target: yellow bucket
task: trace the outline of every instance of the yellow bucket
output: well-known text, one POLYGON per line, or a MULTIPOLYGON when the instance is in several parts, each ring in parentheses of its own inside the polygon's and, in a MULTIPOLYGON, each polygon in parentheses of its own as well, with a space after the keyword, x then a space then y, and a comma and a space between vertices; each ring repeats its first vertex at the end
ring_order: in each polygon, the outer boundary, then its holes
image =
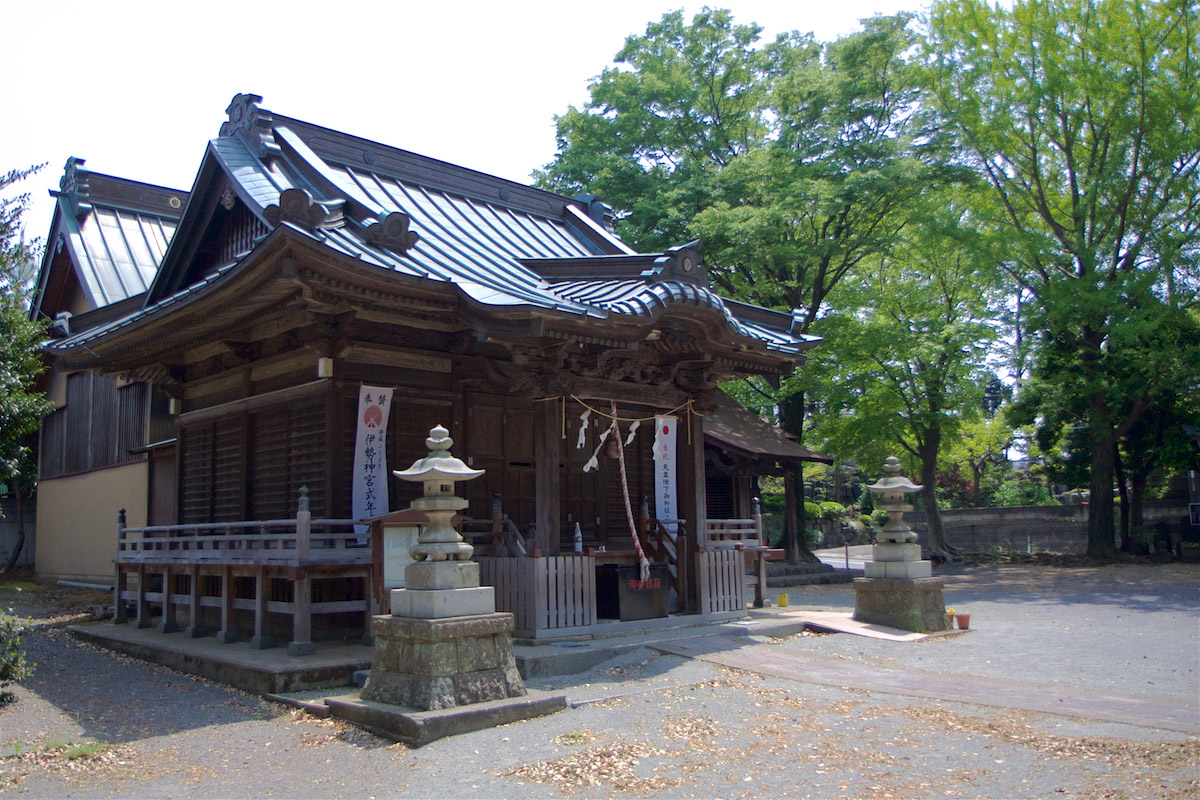
POLYGON ((778 593, 777 598, 777 607, 787 607, 789 598, 788 594, 784 592, 785 593, 778 593))

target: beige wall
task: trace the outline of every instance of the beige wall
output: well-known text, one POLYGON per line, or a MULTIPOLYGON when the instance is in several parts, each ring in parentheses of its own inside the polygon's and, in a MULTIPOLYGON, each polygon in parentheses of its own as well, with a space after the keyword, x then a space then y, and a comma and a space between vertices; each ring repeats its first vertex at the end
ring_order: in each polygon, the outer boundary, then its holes
POLYGON ((115 573, 116 524, 119 507, 127 509, 127 526, 146 525, 148 472, 146 462, 139 462, 78 475, 39 481, 38 489, 36 540, 36 572, 40 576, 111 584, 115 573))

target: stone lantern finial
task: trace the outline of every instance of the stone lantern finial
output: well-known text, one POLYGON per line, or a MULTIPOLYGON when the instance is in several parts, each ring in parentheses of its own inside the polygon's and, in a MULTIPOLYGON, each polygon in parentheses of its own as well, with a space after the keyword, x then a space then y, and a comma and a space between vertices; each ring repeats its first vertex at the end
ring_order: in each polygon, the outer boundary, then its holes
POLYGON ((884 477, 874 484, 865 487, 869 490, 881 495, 879 507, 888 513, 888 519, 881 531, 879 540, 888 543, 912 543, 917 541, 917 536, 902 520, 902 513, 910 508, 904 502, 904 494, 922 491, 924 487, 913 483, 906 477, 900 475, 901 467, 899 459, 893 456, 886 459, 884 467, 884 477))
POLYGON ((412 508, 424 512, 429 519, 429 523, 419 534, 417 543, 408 549, 410 556, 417 561, 469 561, 474 551, 452 527, 451 520, 455 513, 468 505, 467 500, 455 496, 455 482, 478 478, 485 470, 474 470, 449 452, 453 442, 446 427, 439 425, 431 429, 426 442, 429 454, 418 460, 407 470, 397 470, 393 473, 401 479, 424 484, 425 494, 410 504, 412 508))

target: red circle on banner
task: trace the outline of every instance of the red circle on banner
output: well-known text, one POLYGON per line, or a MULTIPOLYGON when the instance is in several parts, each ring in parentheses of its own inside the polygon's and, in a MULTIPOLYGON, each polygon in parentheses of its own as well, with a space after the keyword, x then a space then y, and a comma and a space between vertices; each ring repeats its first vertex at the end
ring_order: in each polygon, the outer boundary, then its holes
POLYGON ((371 428, 377 428, 381 424, 383 415, 381 409, 377 406, 368 406, 363 415, 363 420, 366 427, 371 428))
POLYGON ((670 430, 669 425, 664 424, 662 428, 662 433, 665 435, 669 434, 670 430))

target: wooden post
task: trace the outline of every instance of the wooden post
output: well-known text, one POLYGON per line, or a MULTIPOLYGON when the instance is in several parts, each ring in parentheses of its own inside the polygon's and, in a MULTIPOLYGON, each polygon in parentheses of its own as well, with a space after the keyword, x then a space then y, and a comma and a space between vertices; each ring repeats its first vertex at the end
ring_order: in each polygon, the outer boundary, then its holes
POLYGON ((560 459, 561 437, 557 402, 535 402, 535 424, 534 429, 536 513, 536 533, 533 547, 545 555, 557 555, 560 550, 559 522, 560 516, 560 459))
POLYGON ((309 558, 311 543, 311 514, 309 505, 308 490, 307 486, 301 486, 299 492, 298 509, 296 519, 296 558, 302 562, 309 558))
POLYGON ((178 632, 179 628, 175 607, 171 600, 172 594, 172 583, 174 576, 170 565, 165 565, 162 570, 162 620, 159 628, 162 633, 178 632))
POLYGON ((257 567, 255 578, 255 632, 251 640, 250 644, 253 649, 265 649, 273 647, 275 643, 274 637, 265 632, 267 617, 267 605, 269 593, 269 580, 266 573, 266 567, 261 565, 257 567))
POLYGON ((189 636, 193 638, 204 637, 206 633, 200 624, 199 617, 201 605, 201 577, 199 565, 193 565, 190 570, 190 623, 185 632, 189 636))
MULTIPOLYGON (((755 590, 754 607, 759 608, 764 608, 767 582, 766 566, 767 560, 767 553, 759 550, 756 554, 755 565, 755 590)), ((769 545, 765 538, 761 508, 761 502, 759 497, 753 497, 752 517, 755 523, 757 540, 760 547, 768 547, 769 545)))
POLYGON ((306 567, 298 567, 293 574, 293 632, 292 641, 286 649, 289 656, 300 656, 312 654, 315 650, 311 637, 311 578, 306 567))
MULTIPOLYGON (((703 418, 697 414, 687 412, 681 421, 681 430, 677 440, 679 479, 679 502, 680 516, 688 520, 690 532, 697 547, 703 547, 707 521, 703 418)), ((699 570, 695 569, 697 556, 694 548, 687 553, 687 558, 692 560, 688 571, 693 577, 687 588, 687 610, 698 610, 700 601, 700 584, 693 578, 698 576, 699 570)))
POLYGON ((151 626, 149 610, 149 604, 147 598, 147 571, 144 564, 137 564, 138 584, 138 588, 136 606, 136 627, 141 628, 147 628, 151 626))
POLYGON ((293 633, 292 640, 287 649, 288 654, 294 656, 308 655, 315 651, 311 639, 311 580, 306 563, 310 553, 311 525, 311 517, 307 486, 301 486, 296 521, 296 557, 299 564, 288 572, 293 581, 293 607, 292 611, 293 633))
POLYGON ((115 566, 116 572, 116 580, 114 586, 114 624, 124 624, 129 620, 123 597, 127 582, 127 575, 122 567, 121 560, 124 544, 126 521, 126 510, 122 508, 118 512, 117 532, 117 549, 115 566))
POLYGON ((222 568, 221 581, 221 618, 220 629, 215 636, 219 643, 230 643, 237 640, 233 603, 234 599, 234 579, 232 567, 227 565, 222 568))

